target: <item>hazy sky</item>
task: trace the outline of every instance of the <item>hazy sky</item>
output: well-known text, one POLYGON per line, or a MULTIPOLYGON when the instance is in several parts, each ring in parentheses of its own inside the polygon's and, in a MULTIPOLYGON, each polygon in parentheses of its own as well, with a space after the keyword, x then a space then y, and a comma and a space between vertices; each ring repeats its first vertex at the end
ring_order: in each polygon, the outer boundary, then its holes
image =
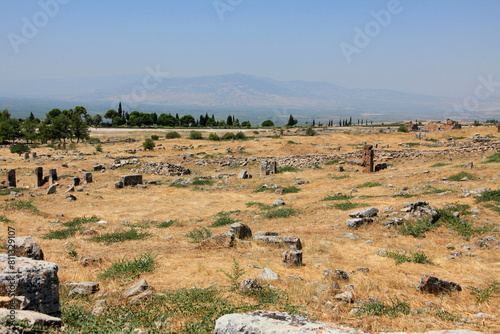
MULTIPOLYGON (((407 92, 460 97, 472 94, 479 83, 478 78, 492 75, 493 81, 500 81, 500 1, 496 0, 400 0, 341 1, 330 0, 113 0, 0 0, 0 80, 95 77, 119 74, 146 74, 146 66, 159 67, 175 77, 186 77, 239 72, 283 80, 325 81, 352 88, 381 88, 401 90, 407 92)), ((493 94, 500 96, 500 85, 493 94)))

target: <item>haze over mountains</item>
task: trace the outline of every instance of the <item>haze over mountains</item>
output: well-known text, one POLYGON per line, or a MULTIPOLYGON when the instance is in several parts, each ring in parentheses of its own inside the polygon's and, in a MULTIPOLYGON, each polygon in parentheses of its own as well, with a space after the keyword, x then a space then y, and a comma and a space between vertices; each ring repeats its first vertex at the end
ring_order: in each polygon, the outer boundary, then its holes
POLYGON ((69 108, 79 104, 85 106, 92 113, 105 113, 108 109, 115 108, 120 100, 127 111, 191 113, 195 116, 205 112, 218 114, 221 118, 225 115, 234 114, 241 119, 248 119, 254 122, 273 117, 277 123, 284 122, 290 113, 297 115, 299 120, 325 120, 346 117, 361 118, 376 121, 385 121, 409 119, 443 119, 448 117, 458 119, 481 119, 498 117, 500 98, 492 97, 480 105, 480 109, 472 110, 453 111, 455 105, 461 105, 461 100, 456 101, 441 97, 405 93, 391 90, 375 89, 352 89, 325 82, 291 81, 280 81, 268 78, 235 73, 234 74, 185 78, 156 77, 145 75, 124 75, 85 79, 63 80, 45 80, 11 83, 0 83, 0 109, 8 108, 17 117, 25 117, 27 112, 33 112, 40 117, 53 108, 69 108))

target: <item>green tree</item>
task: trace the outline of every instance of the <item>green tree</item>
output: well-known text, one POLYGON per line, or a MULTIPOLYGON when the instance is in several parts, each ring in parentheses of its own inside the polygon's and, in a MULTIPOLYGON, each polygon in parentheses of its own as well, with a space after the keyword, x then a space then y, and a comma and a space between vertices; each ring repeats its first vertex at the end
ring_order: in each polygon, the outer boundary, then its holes
POLYGON ((248 121, 243 121, 241 124, 242 127, 247 127, 247 128, 251 127, 251 123, 248 121))
POLYGON ((102 120, 102 116, 98 114, 96 114, 92 119, 92 125, 96 127, 97 127, 101 124, 102 120))
POLYGON ((169 114, 164 114, 163 112, 158 118, 157 124, 161 126, 174 127, 178 125, 178 119, 177 119, 173 116, 169 114))
POLYGON ((313 136, 317 133, 316 132, 312 127, 308 127, 310 128, 307 128, 306 133, 307 136, 313 136))
POLYGON ((36 119, 26 118, 21 124, 21 132, 22 136, 26 141, 27 143, 32 142, 34 142, 37 138, 37 132, 36 134, 37 124, 35 120, 36 119))
POLYGON ((294 118, 290 113, 289 121, 288 119, 287 126, 292 127, 298 123, 298 120, 294 119, 294 118))
POLYGON ((193 116, 189 115, 185 115, 180 118, 180 124, 185 127, 188 127, 195 124, 195 120, 193 116))
POLYGON ((69 136, 71 141, 73 141, 73 137, 77 139, 77 144, 81 140, 85 139, 89 137, 87 118, 86 119, 87 112, 85 108, 81 106, 77 106, 69 111, 68 114, 70 118, 70 123, 69 136))
POLYGON ((269 127, 267 126, 271 127, 274 126, 274 122, 271 120, 266 120, 262 122, 261 126, 265 127, 269 127))
POLYGON ((226 123, 228 126, 232 126, 233 124, 233 120, 232 116, 228 116, 226 122, 226 123))
POLYGON ((122 125, 126 124, 126 121, 119 116, 115 117, 112 121, 112 125, 117 127, 122 125))
POLYGON ((402 123, 398 129, 398 132, 404 132, 404 133, 408 132, 408 128, 403 124, 402 123))
POLYGON ((214 141, 218 141, 220 140, 219 136, 215 133, 210 133, 208 137, 208 140, 214 141))
POLYGON ((105 113, 104 118, 108 119, 112 121, 115 118, 119 116, 119 113, 115 110, 111 109, 109 110, 105 113))

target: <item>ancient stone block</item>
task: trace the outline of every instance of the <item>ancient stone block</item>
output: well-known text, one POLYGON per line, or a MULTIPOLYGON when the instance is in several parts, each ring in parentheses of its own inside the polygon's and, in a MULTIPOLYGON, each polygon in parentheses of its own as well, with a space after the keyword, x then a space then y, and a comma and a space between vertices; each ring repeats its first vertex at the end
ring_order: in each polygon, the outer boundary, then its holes
POLYGON ((123 295, 124 298, 128 298, 133 297, 142 293, 145 291, 149 290, 150 288, 146 280, 142 279, 124 292, 123 295))
POLYGON ((81 283, 70 283, 70 287, 71 289, 69 293, 69 296, 76 294, 89 295, 93 294, 99 291, 100 289, 99 283, 95 282, 83 282, 81 283))
POLYGON ((57 171, 56 169, 50 169, 49 172, 49 184, 51 185, 53 184, 58 180, 57 171))
POLYGON ((75 186, 79 186, 81 181, 79 177, 78 176, 74 176, 72 179, 72 185, 75 186))
POLYGON ((16 170, 14 169, 12 169, 8 171, 8 187, 16 188, 17 187, 16 174, 16 170))
POLYGON ((303 266, 302 259, 302 251, 296 250, 291 250, 291 249, 283 252, 283 263, 284 263, 286 267, 294 267, 303 266))
POLYGON ((229 232, 223 232, 225 233, 218 234, 206 239, 201 242, 201 246, 205 246, 224 247, 228 248, 234 246, 234 242, 235 236, 233 233, 229 232))
POLYGON ((363 151, 363 165, 364 169, 363 170, 364 173, 370 173, 374 171, 374 156, 373 145, 365 145, 363 151))
POLYGON ((39 187, 43 186, 44 182, 43 173, 43 167, 36 167, 35 170, 35 178, 36 176, 35 185, 37 187, 39 187))
POLYGON ((372 217, 377 215, 379 211, 377 208, 373 207, 372 208, 368 208, 349 213, 349 216, 352 218, 359 218, 372 217))
POLYGON ((250 238, 252 237, 252 233, 250 227, 240 222, 238 222, 231 225, 230 228, 229 232, 234 234, 236 239, 243 239, 250 238))
POLYGON ((456 283, 450 281, 444 280, 434 276, 430 275, 422 274, 421 278, 417 287, 418 291, 425 292, 435 294, 449 293, 455 291, 463 291, 460 285, 456 283))
POLYGON ((24 157, 25 160, 29 160, 30 158, 30 153, 29 152, 25 152, 24 157))
POLYGON ((143 183, 142 174, 130 174, 132 175, 127 175, 121 176, 120 180, 123 184, 125 186, 134 186, 138 184, 142 184, 143 183))
POLYGON ((48 188, 46 193, 47 195, 54 194, 56 193, 57 187, 55 184, 51 184, 53 185, 49 186, 49 188, 48 188))
POLYGON ((84 182, 88 184, 88 183, 92 183, 93 182, 92 173, 88 172, 84 172, 83 174, 83 178, 84 182))
POLYGON ((240 179, 251 179, 252 177, 251 173, 250 175, 246 170, 241 170, 238 175, 237 177, 240 179))
POLYGON ((58 269, 56 264, 44 261, 35 260, 23 257, 15 257, 15 264, 13 271, 8 263, 9 259, 7 254, 0 254, 0 296, 6 296, 11 290, 11 286, 15 289, 16 295, 25 297, 30 301, 28 309, 53 316, 60 316, 59 290, 58 269))
POLYGON ((104 165, 105 164, 95 164, 93 167, 93 171, 101 171, 106 169, 104 165))

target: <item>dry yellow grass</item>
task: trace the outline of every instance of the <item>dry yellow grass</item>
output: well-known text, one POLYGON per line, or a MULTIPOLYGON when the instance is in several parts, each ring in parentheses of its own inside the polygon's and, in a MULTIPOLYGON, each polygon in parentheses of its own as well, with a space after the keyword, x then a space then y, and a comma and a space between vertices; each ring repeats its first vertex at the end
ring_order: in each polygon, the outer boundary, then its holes
MULTIPOLYGON (((76 192, 77 202, 65 202, 63 191, 72 183, 70 177, 59 180, 61 186, 56 195, 37 196, 47 189, 33 190, 35 162, 27 162, 2 147, 0 156, 6 159, 1 177, 6 180, 6 169, 17 168, 18 187, 30 187, 23 199, 32 199, 40 214, 6 208, 10 201, 5 202, 1 213, 13 221, 18 236, 31 235, 42 246, 46 260, 60 264, 59 281, 97 281, 99 274, 124 257, 131 258, 149 250, 160 255, 159 266, 153 273, 142 275, 155 290, 170 290, 193 286, 204 287, 216 284, 229 284, 223 271, 230 271, 233 256, 243 265, 252 264, 270 268, 281 276, 282 280, 273 285, 288 292, 295 303, 304 305, 313 316, 323 321, 337 322, 369 331, 422 331, 456 327, 455 323, 444 321, 428 314, 413 314, 394 319, 371 316, 357 317, 349 314, 350 306, 340 305, 332 309, 324 306, 325 301, 335 302, 331 293, 318 296, 319 303, 314 302, 312 296, 316 294, 313 282, 324 283, 322 273, 325 268, 340 268, 352 273, 349 284, 355 285, 355 298, 366 300, 373 295, 386 302, 395 297, 409 302, 413 309, 426 308, 429 301, 446 310, 470 318, 474 313, 483 312, 500 317, 500 301, 498 297, 477 305, 467 286, 483 287, 500 278, 500 250, 475 248, 476 257, 461 257, 454 260, 444 259, 450 252, 445 246, 451 242, 459 249, 465 240, 445 227, 429 232, 424 240, 402 235, 377 223, 351 230, 344 225, 350 211, 341 211, 323 205, 335 203, 320 200, 338 191, 348 195, 352 188, 367 182, 379 182, 381 186, 358 189, 352 196, 379 196, 351 200, 382 209, 390 205, 397 209, 412 200, 426 200, 439 209, 447 203, 460 203, 480 207, 477 224, 487 221, 499 228, 499 215, 476 204, 472 198, 459 199, 460 188, 437 182, 443 178, 462 171, 462 164, 473 160, 474 168, 469 172, 485 180, 464 182, 470 190, 484 186, 497 190, 500 184, 498 164, 478 164, 485 156, 459 156, 425 159, 388 161, 395 168, 371 174, 344 172, 351 177, 337 180, 331 178, 340 175, 336 166, 321 165, 321 169, 307 169, 275 175, 270 178, 257 176, 250 180, 229 179, 229 184, 220 189, 196 190, 167 186, 174 177, 144 175, 144 180, 160 180, 164 184, 155 186, 114 189, 114 183, 121 175, 130 174, 130 168, 93 172, 94 182, 81 192, 76 192), (232 217, 250 226, 253 231, 276 231, 283 235, 298 235, 302 241, 305 267, 288 269, 281 264, 281 249, 254 242, 239 245, 232 249, 201 249, 183 236, 193 229, 210 225, 219 211, 241 210, 232 217), (101 233, 123 230, 122 220, 136 223, 145 218, 158 220, 177 219, 175 224, 167 229, 156 228, 154 223, 147 231, 153 236, 142 241, 131 241, 108 245, 91 242, 81 235, 65 240, 45 240, 42 235, 59 227, 48 226, 50 222, 63 222, 79 217, 93 215, 107 221, 108 225, 88 224, 101 233), (422 273, 432 273, 439 277, 460 283, 465 290, 443 298, 417 292, 416 287, 422 273), (408 263, 395 266, 394 260, 375 255, 378 248, 390 250, 403 249, 413 252, 420 251, 434 259, 436 266, 408 263), (247 202, 259 202, 270 205, 278 196, 299 213, 286 219, 265 219, 256 206, 246 206, 247 202), (399 190, 404 186, 421 188, 430 179, 436 180, 431 186, 456 191, 446 195, 429 194, 411 198, 392 197, 389 183, 399 190), (297 177, 311 182, 298 188, 302 191, 279 196, 271 192, 254 192, 261 183, 291 186, 297 177), (103 263, 97 267, 84 268, 69 256, 65 241, 71 242, 80 256, 89 255, 102 257, 103 263), (360 236, 360 241, 337 237, 350 231, 360 236), (285 279, 294 273, 305 280, 297 282, 285 279), (452 164, 436 169, 429 167, 439 161, 452 164), (369 267, 370 273, 355 272, 359 267, 369 267)), ((192 141, 183 138, 171 140, 160 139, 154 151, 141 152, 143 139, 153 134, 164 136, 165 131, 113 132, 96 130, 91 135, 101 139, 104 153, 94 155, 95 147, 89 144, 78 144, 74 159, 67 157, 59 161, 45 160, 44 172, 56 167, 59 175, 82 175, 82 170, 90 171, 95 163, 112 163, 106 156, 130 155, 124 150, 137 149, 136 155, 156 155, 140 161, 170 161, 190 168, 194 177, 240 171, 233 168, 195 165, 196 158, 189 158, 183 163, 177 146, 193 146, 187 152, 225 153, 224 148, 243 146, 247 156, 259 156, 351 152, 362 141, 398 149, 398 143, 426 141, 416 140, 414 134, 399 133, 358 135, 348 133, 310 137, 290 136, 235 142, 192 141), (106 139, 137 138, 138 142, 107 144, 106 139), (340 151, 329 150, 340 145, 340 151)), ((428 134, 427 138, 445 140, 449 136, 470 136, 477 131, 483 135, 493 132, 492 128, 469 128, 428 134)), ((494 332, 500 329, 498 319, 465 323, 460 328, 494 332)), ((125 289, 118 280, 100 281, 102 292, 125 289)), ((34 150, 39 154, 61 155, 59 151, 44 147, 34 150)), ((259 163, 252 163, 245 167, 252 174, 259 172, 259 163)), ((256 277, 261 270, 245 267, 247 277, 256 277)), ((212 228, 213 234, 227 231, 229 226, 212 228)), ((6 239, 7 227, 0 231, 0 238, 6 239)), ((444 149, 417 146, 413 149, 444 149)), ((474 245, 477 237, 468 242, 474 245)))

